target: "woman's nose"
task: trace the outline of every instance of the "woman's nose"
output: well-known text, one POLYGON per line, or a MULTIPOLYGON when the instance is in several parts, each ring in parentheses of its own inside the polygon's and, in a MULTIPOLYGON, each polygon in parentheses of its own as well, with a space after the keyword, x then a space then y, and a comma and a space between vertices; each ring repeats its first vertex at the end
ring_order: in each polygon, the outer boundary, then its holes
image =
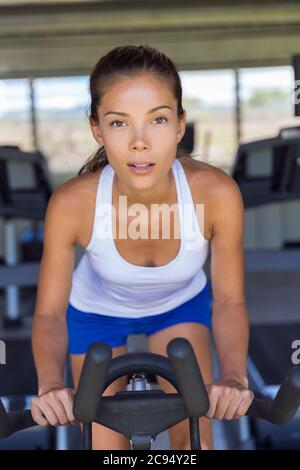
POLYGON ((136 151, 137 149, 138 151, 147 150, 149 148, 149 144, 146 143, 146 142, 139 140, 140 141, 136 141, 131 145, 132 149, 136 151))

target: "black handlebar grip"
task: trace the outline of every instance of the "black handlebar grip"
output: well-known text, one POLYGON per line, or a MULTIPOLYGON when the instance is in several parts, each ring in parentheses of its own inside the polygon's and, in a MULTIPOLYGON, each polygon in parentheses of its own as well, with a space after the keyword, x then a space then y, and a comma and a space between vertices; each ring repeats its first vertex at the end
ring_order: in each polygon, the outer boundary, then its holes
POLYGON ((13 433, 33 426, 37 426, 37 423, 33 419, 31 414, 31 410, 13 411, 7 413, 1 400, 0 401, 0 438, 5 438, 13 433))
POLYGON ((277 394, 274 400, 268 399, 254 400, 247 413, 250 416, 267 420, 274 424, 285 424, 291 420, 297 411, 297 410, 300 405, 300 366, 296 366, 291 368, 279 389, 277 394))
POLYGON ((199 417, 205 415, 209 408, 209 399, 199 366, 193 349, 189 341, 184 338, 175 338, 168 343, 167 350, 168 355, 177 380, 178 388, 183 398, 186 410, 190 417, 199 417))
POLYGON ((95 418, 100 400, 102 394, 105 386, 108 371, 112 356, 112 351, 111 347, 104 343, 92 343, 87 352, 83 366, 78 387, 74 399, 73 413, 77 420, 84 423, 91 422, 95 418))
POLYGON ((26 410, 18 411, 13 411, 9 412, 9 414, 10 434, 14 433, 21 430, 36 426, 38 426, 38 424, 33 420, 30 409, 26 410))
POLYGON ((288 372, 286 377, 281 386, 274 400, 272 408, 272 415, 274 423, 283 424, 291 420, 297 411, 300 404, 300 366, 296 366, 291 368, 288 372))

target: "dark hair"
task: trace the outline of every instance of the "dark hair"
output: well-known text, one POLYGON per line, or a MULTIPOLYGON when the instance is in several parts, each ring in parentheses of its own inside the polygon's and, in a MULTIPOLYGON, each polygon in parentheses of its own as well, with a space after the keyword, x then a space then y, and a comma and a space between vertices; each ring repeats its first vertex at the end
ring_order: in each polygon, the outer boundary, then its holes
MULTIPOLYGON (((177 108, 178 118, 182 117, 183 113, 182 102, 182 90, 180 77, 174 64, 165 54, 147 45, 141 45, 139 46, 131 45, 116 47, 111 50, 97 62, 91 74, 89 83, 90 89, 91 102, 89 116, 90 121, 98 122, 97 110, 105 91, 114 80, 118 80, 122 75, 129 76, 133 74, 145 71, 151 72, 169 81, 172 91, 177 102, 177 108)), ((92 155, 87 160, 80 170, 78 174, 93 172, 105 165, 109 162, 103 145, 92 155)), ((177 152, 176 158, 181 155, 177 152)))

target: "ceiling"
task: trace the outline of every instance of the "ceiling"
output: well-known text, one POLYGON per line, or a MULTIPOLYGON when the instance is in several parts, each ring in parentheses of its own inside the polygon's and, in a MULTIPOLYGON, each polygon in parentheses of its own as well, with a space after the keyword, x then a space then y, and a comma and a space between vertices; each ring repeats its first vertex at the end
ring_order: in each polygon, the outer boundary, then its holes
POLYGON ((263 0, 259 1, 192 0, 154 0, 150 1, 104 0, 87 1, 83 0, 58 0, 0 1, 0 78, 52 76, 88 74, 98 58, 113 47, 128 44, 147 44, 161 50, 170 56, 180 70, 214 69, 280 65, 290 65, 292 55, 300 52, 300 4, 296 1, 263 0))

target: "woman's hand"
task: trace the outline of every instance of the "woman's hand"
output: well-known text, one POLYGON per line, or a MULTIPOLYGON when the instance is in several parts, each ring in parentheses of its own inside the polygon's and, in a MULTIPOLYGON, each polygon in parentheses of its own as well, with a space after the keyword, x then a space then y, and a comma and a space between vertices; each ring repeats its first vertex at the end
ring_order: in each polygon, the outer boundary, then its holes
POLYGON ((210 403, 210 407, 205 417, 212 419, 225 420, 237 419, 244 415, 245 415, 253 400, 254 396, 253 392, 242 383, 236 380, 224 379, 206 386, 210 403))
POLYGON ((73 414, 73 406, 75 391, 76 390, 63 386, 52 388, 32 399, 30 408, 33 420, 38 424, 42 426, 52 425, 54 426, 63 425, 76 424, 77 422, 73 414))

